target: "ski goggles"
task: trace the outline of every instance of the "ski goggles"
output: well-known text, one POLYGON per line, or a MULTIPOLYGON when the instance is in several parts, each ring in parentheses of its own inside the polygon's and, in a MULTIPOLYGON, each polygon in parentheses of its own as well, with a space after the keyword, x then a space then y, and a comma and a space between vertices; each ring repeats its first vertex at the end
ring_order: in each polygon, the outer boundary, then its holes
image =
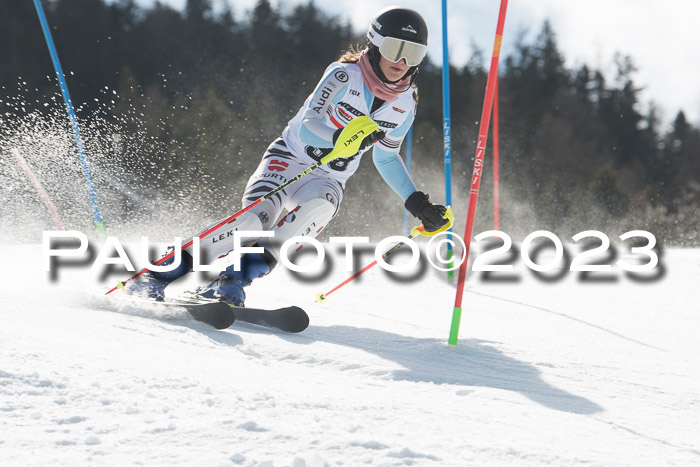
POLYGON ((381 55, 386 59, 394 63, 398 62, 402 59, 406 59, 406 64, 410 66, 418 66, 423 60, 427 52, 427 46, 425 45, 394 38, 392 37, 378 37, 382 43, 378 44, 381 55))

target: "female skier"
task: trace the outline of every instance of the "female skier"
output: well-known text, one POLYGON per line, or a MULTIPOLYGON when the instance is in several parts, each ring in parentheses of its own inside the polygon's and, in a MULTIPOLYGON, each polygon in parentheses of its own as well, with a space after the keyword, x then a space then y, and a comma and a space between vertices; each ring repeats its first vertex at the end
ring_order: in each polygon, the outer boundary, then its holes
MULTIPOLYGON (((197 288, 195 292, 202 297, 221 300, 242 307, 245 299, 244 288, 254 279, 268 274, 275 266, 279 257, 279 246, 287 239, 302 235, 316 237, 338 212, 343 196, 346 181, 356 172, 363 154, 373 147, 374 164, 385 181, 404 202, 405 208, 422 222, 426 232, 435 231, 446 223, 444 206, 432 204, 426 194, 417 190, 399 154, 399 148, 415 117, 416 103, 415 78, 426 54, 428 34, 426 23, 418 12, 407 8, 391 7, 380 12, 369 26, 367 47, 359 52, 351 49, 328 67, 318 84, 294 118, 288 123, 281 136, 270 144, 254 174, 249 179, 242 201, 245 207, 319 161, 332 150, 343 128, 356 116, 370 116, 381 129, 364 138, 358 152, 353 157, 335 160, 311 172, 283 190, 201 239, 201 250, 211 258, 224 256, 233 249, 232 231, 274 231, 274 238, 265 237, 251 241, 264 248, 263 253, 248 253, 242 256, 239 271, 231 265, 207 286, 197 288), (279 219, 284 208, 289 213, 279 219)), ((175 270, 167 272, 147 272, 126 288, 127 292, 147 295, 158 300, 164 300, 164 289, 168 284, 192 270, 192 247, 182 251, 182 261, 175 270)))

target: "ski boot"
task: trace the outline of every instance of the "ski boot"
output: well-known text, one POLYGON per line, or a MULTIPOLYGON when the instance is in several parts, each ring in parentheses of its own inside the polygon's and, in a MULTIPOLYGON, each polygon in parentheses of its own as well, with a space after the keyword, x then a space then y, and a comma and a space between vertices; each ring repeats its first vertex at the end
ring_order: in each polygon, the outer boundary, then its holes
POLYGON ((238 307, 244 306, 246 296, 244 288, 252 283, 254 279, 262 277, 266 275, 274 268, 276 261, 272 256, 266 253, 261 254, 257 253, 249 253, 242 256, 241 261, 241 266, 239 271, 235 271, 233 264, 220 273, 219 276, 206 286, 200 286, 195 289, 195 295, 205 298, 212 299, 216 299, 238 307))
MULTIPOLYGON (((132 282, 128 284, 124 290, 127 294, 136 295, 153 299, 157 301, 164 301, 165 295, 164 290, 170 283, 179 278, 192 271, 192 258, 187 251, 183 251, 180 265, 172 271, 162 272, 148 271, 132 282)), ((165 266, 173 263, 174 257, 162 263, 161 266, 165 266)))

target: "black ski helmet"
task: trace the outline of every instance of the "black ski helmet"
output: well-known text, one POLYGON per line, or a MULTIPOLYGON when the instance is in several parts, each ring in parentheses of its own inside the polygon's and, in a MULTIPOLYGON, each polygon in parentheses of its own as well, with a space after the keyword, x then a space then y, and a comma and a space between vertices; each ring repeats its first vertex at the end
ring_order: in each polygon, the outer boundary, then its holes
POLYGON ((420 14, 414 10, 400 7, 388 7, 380 12, 372 21, 368 29, 367 37, 369 44, 368 54, 373 70, 383 82, 390 83, 379 67, 380 54, 390 61, 396 62, 404 58, 410 67, 407 73, 399 81, 411 76, 412 83, 427 51, 428 37, 428 31, 426 23, 420 14))

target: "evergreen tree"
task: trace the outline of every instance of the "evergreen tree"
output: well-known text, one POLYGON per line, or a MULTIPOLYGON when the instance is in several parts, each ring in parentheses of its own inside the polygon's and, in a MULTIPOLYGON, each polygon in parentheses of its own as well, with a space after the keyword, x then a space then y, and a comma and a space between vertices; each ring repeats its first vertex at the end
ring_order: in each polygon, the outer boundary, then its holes
MULTIPOLYGON (((126 146, 119 163, 135 175, 165 190, 177 179, 183 189, 178 196, 196 199, 215 186, 217 201, 239 195, 245 180, 270 141, 276 138, 316 84, 326 66, 351 44, 365 45, 364 31, 354 32, 347 20, 326 14, 313 0, 286 10, 267 0, 259 0, 246 15, 235 19, 231 9, 209 0, 187 0, 183 12, 159 2, 143 8, 134 0, 53 0, 44 4, 72 96, 81 120, 88 122, 102 106, 107 91, 112 89, 106 110, 124 133, 144 141, 126 146)), ((617 75, 606 78, 600 70, 584 65, 567 70, 552 23, 546 21, 532 43, 520 32, 514 52, 502 61, 500 81, 502 187, 512 193, 518 203, 532 208, 542 229, 570 221, 585 228, 592 217, 613 221, 633 217, 651 206, 684 220, 700 206, 700 131, 679 111, 670 129, 664 133, 655 105, 642 105, 633 59, 619 53, 615 58, 617 75)), ((31 1, 0 2, 0 41, 4 53, 0 76, 3 134, 8 134, 12 121, 32 111, 65 113, 41 29, 31 1)), ((468 64, 450 69, 452 121, 453 182, 465 189, 471 173, 486 77, 484 56, 476 47, 468 64)), ((427 60, 418 76, 419 104, 414 129, 414 175, 421 188, 439 195, 442 179, 442 106, 441 67, 427 60)), ((350 217, 354 217, 351 197, 386 191, 382 208, 390 210, 397 203, 368 161, 348 189, 350 217)), ((491 177, 484 177, 486 200, 491 177)), ((485 174, 491 170, 487 156, 485 174)))

